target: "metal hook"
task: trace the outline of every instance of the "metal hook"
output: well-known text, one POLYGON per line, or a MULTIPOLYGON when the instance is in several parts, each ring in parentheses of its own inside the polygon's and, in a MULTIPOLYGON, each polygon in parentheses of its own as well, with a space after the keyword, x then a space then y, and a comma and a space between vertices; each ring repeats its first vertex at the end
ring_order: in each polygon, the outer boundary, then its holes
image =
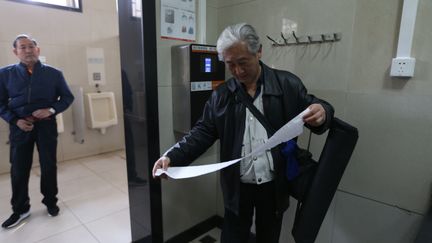
POLYGON ((326 42, 325 35, 323 34, 321 34, 321 38, 322 42, 326 42))
POLYGON ((269 36, 267 34, 266 37, 271 41, 272 41, 274 45, 279 45, 277 46, 281 45, 269 36))
POLYGON ((288 41, 287 40, 284 36, 282 32, 281 31, 281 36, 284 41, 285 45, 288 45, 288 41))
POLYGON ((292 34, 295 39, 297 44, 299 44, 299 42, 298 38, 295 33, 295 31, 292 31, 292 34))

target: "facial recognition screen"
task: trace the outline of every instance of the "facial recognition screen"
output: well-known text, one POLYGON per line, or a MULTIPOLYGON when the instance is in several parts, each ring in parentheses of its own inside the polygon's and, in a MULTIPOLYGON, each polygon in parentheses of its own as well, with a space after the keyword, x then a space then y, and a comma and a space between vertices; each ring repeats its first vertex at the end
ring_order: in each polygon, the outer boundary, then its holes
POLYGON ((219 81, 225 79, 225 66, 223 62, 219 61, 215 46, 205 45, 191 44, 189 51, 189 64, 190 78, 187 80, 191 82, 206 81, 219 81))
POLYGON ((215 69, 216 61, 214 56, 208 55, 201 55, 200 60, 200 69, 201 73, 210 74, 215 72, 216 71, 215 69))
POLYGON ((205 58, 204 59, 204 71, 205 73, 209 73, 212 72, 212 62, 211 58, 207 57, 205 58))

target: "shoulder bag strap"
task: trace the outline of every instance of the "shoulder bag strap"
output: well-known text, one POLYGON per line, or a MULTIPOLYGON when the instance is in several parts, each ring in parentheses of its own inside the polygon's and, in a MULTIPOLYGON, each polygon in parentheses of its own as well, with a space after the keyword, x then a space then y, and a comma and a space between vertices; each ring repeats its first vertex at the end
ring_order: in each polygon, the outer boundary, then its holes
POLYGON ((246 97, 249 95, 240 87, 237 87, 236 92, 236 93, 240 100, 250 111, 258 120, 263 126, 270 135, 270 136, 274 134, 276 132, 275 130, 270 124, 266 118, 256 107, 251 101, 250 97, 246 97))

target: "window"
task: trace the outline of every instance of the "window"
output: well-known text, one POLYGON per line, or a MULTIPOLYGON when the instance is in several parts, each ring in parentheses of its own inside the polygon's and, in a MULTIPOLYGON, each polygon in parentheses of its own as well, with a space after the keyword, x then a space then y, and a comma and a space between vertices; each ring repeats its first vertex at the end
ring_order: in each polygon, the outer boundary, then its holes
POLYGON ((12 1, 24 3, 42 6, 55 8, 73 11, 82 12, 82 7, 81 0, 9 0, 12 1))

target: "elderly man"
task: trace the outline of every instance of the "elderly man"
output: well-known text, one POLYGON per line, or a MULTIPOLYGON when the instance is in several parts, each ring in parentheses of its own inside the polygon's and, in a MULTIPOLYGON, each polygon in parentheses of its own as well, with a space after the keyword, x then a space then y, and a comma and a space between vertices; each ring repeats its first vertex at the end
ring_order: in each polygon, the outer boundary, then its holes
POLYGON ((57 169, 56 165, 57 129, 55 115, 64 111, 70 106, 74 98, 67 85, 61 71, 47 65, 42 64, 39 60, 40 50, 35 40, 27 35, 18 35, 13 43, 13 51, 20 61, 19 63, 0 68, 0 115, 10 126, 10 151, 12 194, 11 202, 13 213, 2 225, 3 228, 10 228, 15 226, 30 215, 30 200, 28 192, 28 185, 33 156, 34 144, 36 144, 39 154, 41 173, 41 191, 44 196, 42 202, 46 205, 49 216, 58 216, 59 210, 57 203, 57 169))
MULTIPOLYGON (((216 140, 220 138, 220 161, 226 161, 238 158, 250 152, 254 148, 268 139, 268 134, 263 126, 239 98, 239 92, 243 92, 264 116, 272 127, 277 130, 308 107, 311 111, 303 117, 305 124, 316 133, 322 133, 328 128, 334 112, 332 106, 326 102, 308 94, 306 89, 299 78, 290 72, 272 69, 260 61, 262 54, 262 46, 255 30, 251 25, 243 23, 227 27, 221 34, 217 42, 217 49, 219 56, 225 63, 233 76, 215 90, 205 105, 202 117, 185 137, 165 153, 154 165, 153 173, 160 168, 166 169, 170 166, 187 165, 207 150, 216 140)), ((272 151, 253 158, 244 159, 239 163, 221 170, 221 183, 225 205, 224 222, 221 238, 221 242, 238 242, 247 243, 249 238, 253 215, 255 210, 256 242, 263 243, 278 242, 281 228, 283 214, 289 205, 289 195, 287 191, 287 180, 285 176, 286 163, 278 149, 272 151)))

